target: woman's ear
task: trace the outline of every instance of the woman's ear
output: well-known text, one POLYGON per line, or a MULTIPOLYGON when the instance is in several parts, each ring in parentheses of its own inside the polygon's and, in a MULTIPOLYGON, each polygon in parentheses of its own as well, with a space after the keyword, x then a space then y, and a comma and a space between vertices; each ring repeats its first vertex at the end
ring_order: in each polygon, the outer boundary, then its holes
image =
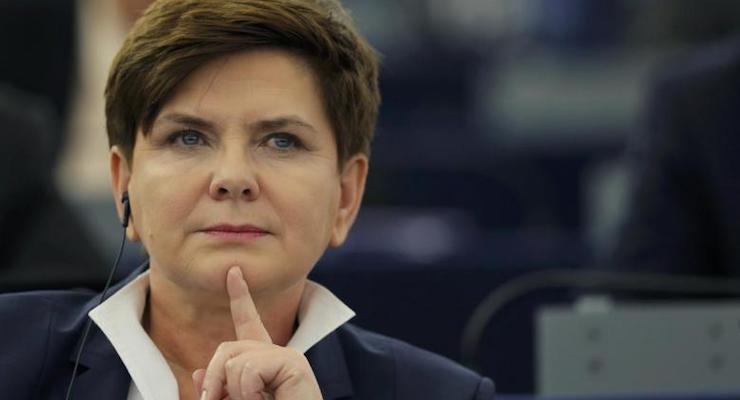
POLYGON ((338 247, 344 242, 351 227, 358 213, 364 192, 366 180, 368 172, 368 157, 362 153, 354 156, 346 162, 340 176, 340 194, 339 205, 330 240, 329 245, 333 247, 338 247))
MULTIPOLYGON (((124 205, 122 201, 124 194, 128 195, 128 207, 131 207, 131 195, 129 192, 129 185, 131 177, 131 169, 128 161, 122 150, 119 146, 115 145, 110 148, 110 170, 113 194, 118 217, 122 223, 125 214, 124 205)), ((128 239, 132 241, 139 241, 139 237, 136 231, 132 216, 129 212, 129 222, 126 231, 128 239)))

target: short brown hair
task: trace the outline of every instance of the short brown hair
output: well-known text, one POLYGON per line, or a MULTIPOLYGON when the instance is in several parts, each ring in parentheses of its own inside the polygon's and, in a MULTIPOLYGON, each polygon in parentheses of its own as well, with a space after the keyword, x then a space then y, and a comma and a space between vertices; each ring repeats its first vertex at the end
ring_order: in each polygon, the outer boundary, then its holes
POLYGON ((357 31, 348 15, 337 0, 159 0, 150 6, 134 26, 113 62, 105 91, 107 127, 110 146, 119 145, 128 161, 132 161, 137 129, 147 134, 162 107, 179 84, 193 71, 210 60, 230 53, 262 47, 280 48, 295 52, 308 60, 317 76, 325 109, 335 136, 340 167, 351 156, 359 153, 368 154, 374 133, 380 100, 378 85, 378 58, 375 51, 357 31))

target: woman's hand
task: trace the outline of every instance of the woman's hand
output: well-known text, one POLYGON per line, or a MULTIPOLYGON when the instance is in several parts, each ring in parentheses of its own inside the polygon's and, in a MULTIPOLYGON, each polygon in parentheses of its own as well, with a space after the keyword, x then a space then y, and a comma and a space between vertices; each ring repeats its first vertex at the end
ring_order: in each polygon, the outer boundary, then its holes
POLYGON ((227 275, 227 289, 230 299, 231 312, 238 340, 231 342, 225 342, 220 345, 205 370, 201 369, 194 372, 193 380, 201 400, 220 400, 226 398, 233 400, 260 400, 273 398, 277 400, 308 399, 322 399, 321 392, 312 370, 304 355, 292 349, 274 345, 260 318, 240 269, 232 266, 227 275))

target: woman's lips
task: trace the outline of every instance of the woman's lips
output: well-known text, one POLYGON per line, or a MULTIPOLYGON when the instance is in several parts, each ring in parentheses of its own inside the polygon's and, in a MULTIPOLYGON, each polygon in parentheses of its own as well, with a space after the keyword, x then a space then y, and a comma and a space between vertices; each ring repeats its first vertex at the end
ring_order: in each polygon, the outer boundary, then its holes
POLYGON ((208 227, 199 231, 213 237, 230 240, 249 240, 258 238, 267 235, 269 232, 261 228, 250 225, 239 225, 221 224, 208 227))

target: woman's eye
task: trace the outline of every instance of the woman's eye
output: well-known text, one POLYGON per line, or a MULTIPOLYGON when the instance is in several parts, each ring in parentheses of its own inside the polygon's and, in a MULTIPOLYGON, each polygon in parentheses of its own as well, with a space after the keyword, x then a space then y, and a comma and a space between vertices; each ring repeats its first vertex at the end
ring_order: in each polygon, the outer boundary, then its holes
POLYGON ((278 150, 290 150, 294 148, 300 148, 301 144, 298 138, 291 134, 283 133, 278 133, 269 136, 266 141, 269 146, 278 150))
POLYGON ((200 145, 206 143, 203 137, 199 132, 189 131, 184 131, 178 132, 169 137, 169 142, 186 146, 195 146, 200 145))

